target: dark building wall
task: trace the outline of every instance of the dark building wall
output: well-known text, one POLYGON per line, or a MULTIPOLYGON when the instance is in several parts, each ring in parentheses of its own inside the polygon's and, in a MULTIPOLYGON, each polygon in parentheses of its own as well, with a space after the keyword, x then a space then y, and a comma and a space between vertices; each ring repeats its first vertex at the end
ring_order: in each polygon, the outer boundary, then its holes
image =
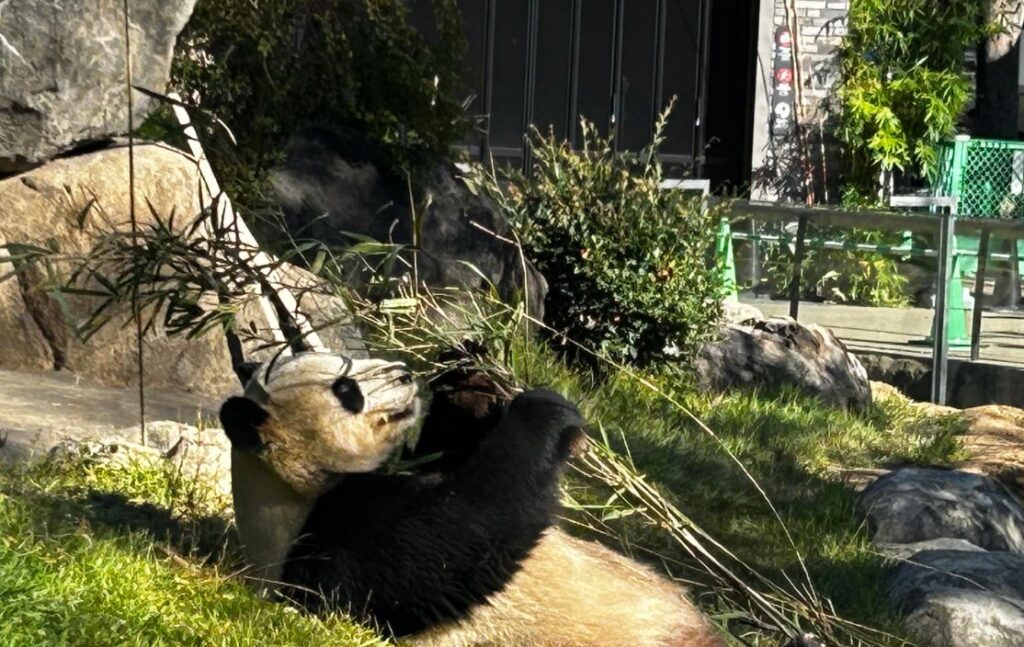
MULTIPOLYGON (((675 97, 675 108, 668 125, 661 155, 670 175, 708 177, 716 187, 747 187, 750 179, 752 140, 756 124, 754 95, 757 76, 757 41, 760 3, 775 0, 459 0, 467 43, 464 65, 465 95, 473 97, 467 110, 478 117, 479 129, 467 134, 463 142, 472 154, 515 165, 524 164, 523 135, 532 127, 578 144, 580 117, 593 121, 605 135, 613 132, 619 149, 637 150, 649 143, 657 114, 675 97)), ((431 17, 429 0, 413 0, 414 19, 429 34, 431 17)), ((829 15, 811 7, 806 14, 810 21, 829 15)), ((804 0, 801 5, 832 5, 836 2, 804 0)))
MULTIPOLYGON (((474 96, 468 112, 479 117, 480 131, 468 134, 464 142, 471 152, 514 164, 523 164, 523 136, 532 126, 574 142, 578 141, 580 117, 587 117, 605 134, 614 134, 619 149, 639 150, 650 141, 654 120, 674 95, 677 99, 662 150, 664 160, 681 170, 690 167, 702 149, 701 112, 705 102, 707 36, 713 0, 459 0, 467 42, 465 66, 466 92, 474 96)), ((414 19, 429 32, 430 13, 422 0, 414 4, 414 19)))
POLYGON ((745 191, 750 181, 750 161, 754 108, 754 89, 756 65, 756 39, 758 28, 758 0, 714 0, 710 27, 707 102, 704 147, 704 174, 716 189, 745 191))

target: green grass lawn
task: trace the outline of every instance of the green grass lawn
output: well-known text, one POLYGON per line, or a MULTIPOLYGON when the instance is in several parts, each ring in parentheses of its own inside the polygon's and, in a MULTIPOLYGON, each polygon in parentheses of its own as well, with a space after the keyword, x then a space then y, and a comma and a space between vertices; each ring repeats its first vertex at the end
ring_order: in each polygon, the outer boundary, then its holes
POLYGON ((138 465, 117 467, 76 460, 30 470, 26 473, 4 472, 0 477, 0 644, 5 647, 70 645, 92 647, 111 645, 168 646, 197 645, 384 645, 373 632, 340 618, 323 621, 302 615, 282 605, 260 600, 234 575, 240 565, 226 522, 217 513, 220 502, 199 495, 167 470, 138 465))
MULTIPOLYGON (((222 502, 161 468, 107 465, 84 457, 19 473, 0 473, 0 645, 380 645, 375 633, 338 618, 319 621, 253 595, 236 576, 241 564, 222 502)), ((883 602, 884 563, 872 553, 853 512, 855 494, 834 479, 836 467, 876 467, 914 463, 945 464, 959 455, 957 418, 924 419, 918 411, 897 401, 883 401, 865 416, 846 415, 792 392, 711 396, 696 394, 681 377, 665 374, 652 379, 706 422, 758 480, 778 508, 808 566, 817 592, 833 601, 839 615, 893 632, 897 629, 883 602)), ((600 383, 565 369, 546 352, 527 345, 515 355, 515 371, 525 384, 554 386, 578 401, 596 430, 603 430, 670 499, 733 552, 763 573, 780 580, 783 570, 796 581, 801 580, 795 553, 764 501, 715 441, 674 406, 625 374, 600 383)), ((661 532, 628 516, 608 522, 622 542, 646 547, 674 560, 684 556, 661 532)), ((605 500, 607 491, 573 476, 568 489, 579 500, 605 500)), ((700 580, 699 574, 684 570, 677 575, 700 580)), ((774 644, 767 638, 751 644, 774 644)))

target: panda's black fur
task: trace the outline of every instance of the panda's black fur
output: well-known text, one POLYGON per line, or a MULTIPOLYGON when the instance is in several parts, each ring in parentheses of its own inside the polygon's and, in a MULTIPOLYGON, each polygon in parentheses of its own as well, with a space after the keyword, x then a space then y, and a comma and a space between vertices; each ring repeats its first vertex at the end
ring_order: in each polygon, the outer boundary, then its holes
POLYGON ((484 371, 472 367, 454 366, 435 376, 429 383, 432 394, 428 413, 423 422, 414 447, 404 449, 403 459, 411 462, 424 461, 423 468, 429 471, 447 473, 457 470, 474 454, 483 439, 497 425, 512 397, 484 371))
MULTIPOLYGON (((484 408, 474 413, 441 397, 424 422, 426 450, 439 448, 451 450, 444 462, 411 474, 368 473, 339 475, 337 484, 316 500, 282 569, 282 593, 313 612, 342 611, 401 636, 466 617, 472 609, 506 586, 553 521, 558 507, 558 482, 563 465, 582 433, 583 422, 575 406, 551 391, 536 390, 520 394, 505 408, 499 400, 485 401, 484 408), (473 419, 465 422, 466 434, 453 442, 439 429, 459 411, 473 419)), ((259 405, 236 397, 222 408, 222 422, 233 442, 258 442, 259 405)))

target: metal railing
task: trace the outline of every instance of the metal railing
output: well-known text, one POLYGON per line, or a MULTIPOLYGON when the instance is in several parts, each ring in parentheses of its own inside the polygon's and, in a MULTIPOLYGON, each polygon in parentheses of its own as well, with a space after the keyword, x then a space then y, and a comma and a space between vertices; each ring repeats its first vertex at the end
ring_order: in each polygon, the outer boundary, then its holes
MULTIPOLYGON (((891 207, 899 209, 929 209, 928 213, 902 213, 874 210, 855 211, 832 208, 792 206, 756 201, 736 201, 731 204, 729 219, 746 219, 797 224, 793 245, 792 273, 789 288, 789 314, 794 319, 798 319, 801 288, 801 267, 808 247, 807 232, 809 224, 846 228, 859 228, 932 233, 937 234, 938 242, 935 249, 916 249, 917 254, 938 258, 939 287, 936 291, 933 335, 931 400, 938 404, 946 404, 949 348, 947 336, 949 317, 947 290, 950 281, 956 229, 959 224, 961 232, 980 233, 979 266, 976 278, 976 295, 983 285, 988 255, 988 238, 993 233, 1009 233, 1024 237, 1024 223, 989 220, 975 220, 957 221, 957 199, 952 197, 896 196, 891 201, 891 207)), ((843 241, 825 241, 821 247, 880 253, 901 254, 911 252, 912 247, 862 244, 851 245, 843 241)), ((973 311, 972 360, 977 359, 980 331, 980 299, 976 298, 973 311)), ((762 237, 737 232, 732 234, 734 240, 766 240, 762 237)))

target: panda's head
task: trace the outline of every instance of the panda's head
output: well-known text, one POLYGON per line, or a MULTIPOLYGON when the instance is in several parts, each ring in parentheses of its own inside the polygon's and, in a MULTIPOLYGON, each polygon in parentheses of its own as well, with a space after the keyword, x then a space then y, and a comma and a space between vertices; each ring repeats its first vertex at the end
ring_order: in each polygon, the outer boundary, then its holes
POLYGON ((258 367, 249 380, 244 396, 230 398, 221 409, 221 421, 235 451, 257 459, 302 497, 313 498, 323 493, 339 474, 369 472, 381 466, 404 440, 407 432, 418 420, 420 407, 416 384, 404 364, 379 360, 362 360, 328 353, 303 353, 258 367))

